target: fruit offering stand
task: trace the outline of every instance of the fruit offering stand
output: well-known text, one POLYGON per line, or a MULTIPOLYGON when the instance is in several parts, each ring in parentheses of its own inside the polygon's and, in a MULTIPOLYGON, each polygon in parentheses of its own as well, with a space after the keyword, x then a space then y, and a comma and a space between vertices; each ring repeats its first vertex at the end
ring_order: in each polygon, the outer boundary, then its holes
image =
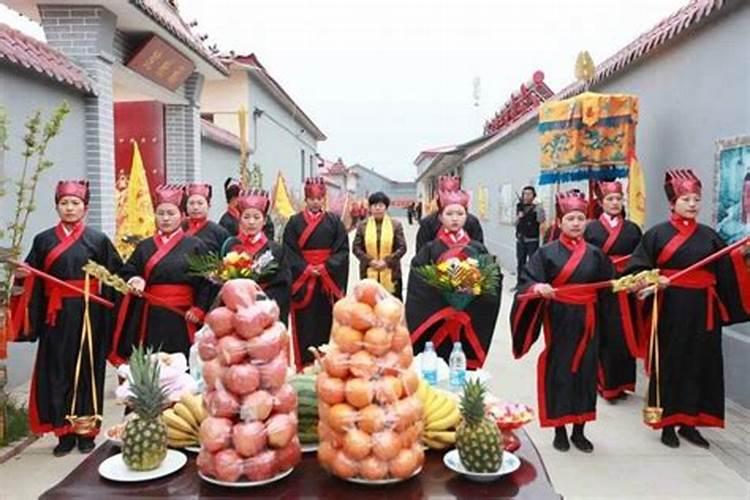
POLYGON ((522 429, 515 431, 522 445, 515 453, 521 460, 521 468, 496 482, 484 483, 473 482, 451 471, 443 466, 443 451, 427 451, 423 471, 412 479, 386 486, 369 486, 347 482, 323 471, 314 453, 307 453, 289 476, 280 481, 250 490, 225 488, 202 481, 198 475, 195 454, 189 454, 186 466, 174 474, 157 480, 135 483, 115 483, 101 478, 98 471, 99 464, 120 450, 110 442, 103 444, 62 481, 42 495, 41 499, 121 498, 184 497, 219 498, 249 497, 258 498, 383 498, 384 493, 395 498, 462 498, 469 499, 492 498, 509 498, 542 500, 562 498, 555 491, 539 454, 526 432, 522 429))

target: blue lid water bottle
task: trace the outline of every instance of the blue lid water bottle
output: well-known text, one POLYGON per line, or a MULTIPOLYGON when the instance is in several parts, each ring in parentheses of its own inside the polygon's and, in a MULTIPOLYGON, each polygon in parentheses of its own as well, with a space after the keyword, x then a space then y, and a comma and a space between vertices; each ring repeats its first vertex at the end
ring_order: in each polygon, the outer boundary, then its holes
POLYGON ((425 381, 434 386, 437 384, 437 355, 435 351, 433 342, 429 341, 425 343, 425 348, 422 354, 421 363, 422 376, 425 381))
POLYGON ((452 392, 454 391, 462 389, 465 383, 466 378, 467 360, 464 352, 463 351, 461 342, 456 341, 454 344, 449 360, 450 374, 449 381, 452 392))

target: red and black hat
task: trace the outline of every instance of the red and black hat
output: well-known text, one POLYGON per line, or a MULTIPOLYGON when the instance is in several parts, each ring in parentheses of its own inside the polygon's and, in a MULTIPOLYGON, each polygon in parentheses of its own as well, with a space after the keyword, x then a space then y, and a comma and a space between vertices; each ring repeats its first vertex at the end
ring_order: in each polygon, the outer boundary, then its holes
POLYGON ((469 202, 469 195, 464 191, 459 189, 457 190, 448 190, 440 191, 438 197, 438 203, 441 210, 447 206, 456 204, 461 205, 465 208, 468 208, 469 202))
POLYGON ((461 189, 461 181, 460 177, 456 176, 438 176, 438 192, 447 191, 455 191, 461 189))
POLYGON ((326 189, 325 180, 321 177, 310 177, 306 179, 304 189, 305 198, 321 198, 325 197, 326 193, 326 189))
POLYGON ((702 183, 692 169, 688 168, 683 168, 679 169, 669 169, 665 174, 664 188, 668 200, 672 203, 681 196, 688 194, 694 194, 701 195, 702 187, 702 183))
POLYGON ((254 208, 261 211, 265 216, 270 208, 270 195, 266 190, 253 189, 247 192, 244 192, 239 195, 238 206, 240 213, 249 208, 254 208))
POLYGON ((65 180, 63 181, 59 181, 56 187, 55 194, 55 204, 59 203, 60 199, 66 196, 73 196, 83 200, 84 205, 88 205, 90 197, 89 182, 88 180, 65 180))
POLYGON ((584 193, 578 190, 570 190, 570 191, 558 193, 556 196, 556 205, 557 217, 560 218, 569 213, 575 211, 579 211, 585 214, 587 213, 588 204, 584 193))
POLYGON ((185 197, 185 188, 183 185, 173 184, 159 185, 155 190, 155 206, 157 207, 162 204, 173 204, 182 210, 185 197))
POLYGON ((605 197, 610 194, 618 194, 623 195, 624 191, 622 183, 619 181, 601 181, 596 183, 594 189, 596 197, 600 200, 604 200, 605 197))
POLYGON ((212 185, 205 183, 188 183, 185 189, 187 199, 192 196, 197 195, 204 197, 209 204, 211 203, 212 193, 212 185))

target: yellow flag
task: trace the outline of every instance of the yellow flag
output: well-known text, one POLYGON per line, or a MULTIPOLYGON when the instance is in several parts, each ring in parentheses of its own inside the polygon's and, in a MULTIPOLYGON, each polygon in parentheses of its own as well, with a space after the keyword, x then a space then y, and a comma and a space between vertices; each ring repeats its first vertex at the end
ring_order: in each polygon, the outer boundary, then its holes
POLYGON ((273 193, 273 203, 272 207, 275 212, 285 219, 287 219, 294 215, 295 211, 294 207, 288 192, 284 178, 279 171, 273 193))
POLYGON ((645 181, 642 168, 638 160, 634 157, 630 164, 629 173, 628 198, 628 208, 630 220, 642 227, 644 226, 646 219, 646 198, 645 181))
POLYGON ((130 175, 127 185, 118 202, 116 241, 115 246, 123 259, 127 259, 133 251, 138 241, 153 235, 155 228, 154 211, 145 170, 137 141, 133 141, 133 154, 130 175))

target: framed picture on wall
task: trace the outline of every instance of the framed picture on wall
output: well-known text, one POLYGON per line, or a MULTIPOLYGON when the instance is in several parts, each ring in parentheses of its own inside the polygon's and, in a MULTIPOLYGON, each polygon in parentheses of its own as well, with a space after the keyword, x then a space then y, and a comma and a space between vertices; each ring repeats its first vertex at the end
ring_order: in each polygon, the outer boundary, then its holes
POLYGON ((714 226, 721 237, 728 243, 734 243, 750 233, 750 136, 738 136, 730 138, 718 140, 715 161, 715 200, 713 218, 714 226))
POLYGON ((499 198, 498 209, 499 207, 498 221, 502 224, 508 224, 512 225, 514 223, 515 203, 512 186, 512 183, 506 183, 499 186, 499 198))

